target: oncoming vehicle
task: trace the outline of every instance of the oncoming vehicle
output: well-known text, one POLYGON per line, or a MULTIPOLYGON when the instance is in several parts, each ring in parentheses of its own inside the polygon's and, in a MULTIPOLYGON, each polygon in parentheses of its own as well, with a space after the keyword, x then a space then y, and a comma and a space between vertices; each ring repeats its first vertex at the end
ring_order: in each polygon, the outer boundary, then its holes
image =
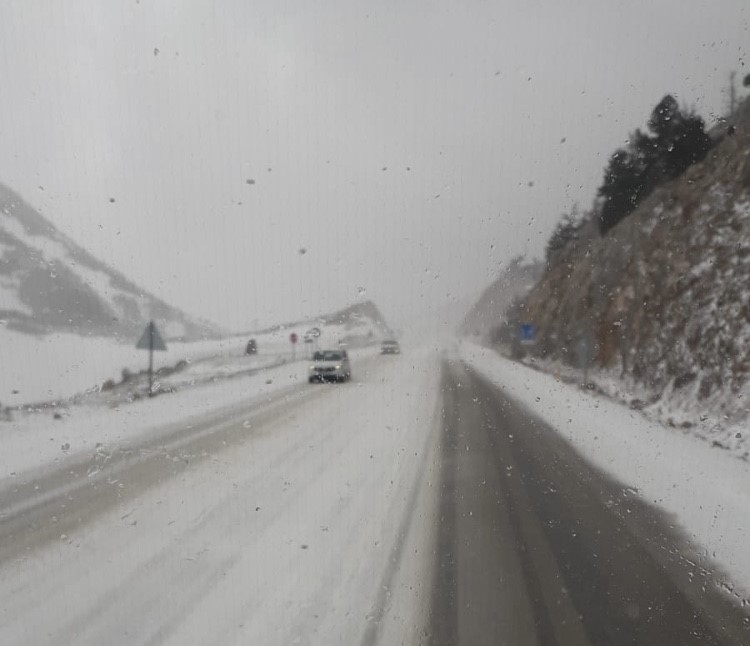
POLYGON ((326 381, 335 381, 339 382, 351 380, 351 367, 349 358, 346 350, 340 350, 328 350, 316 351, 313 356, 313 363, 309 369, 309 376, 308 380, 310 383, 326 381))
POLYGON ((381 354, 400 354, 400 348, 399 343, 395 340, 390 339, 388 340, 384 340, 381 345, 381 354))

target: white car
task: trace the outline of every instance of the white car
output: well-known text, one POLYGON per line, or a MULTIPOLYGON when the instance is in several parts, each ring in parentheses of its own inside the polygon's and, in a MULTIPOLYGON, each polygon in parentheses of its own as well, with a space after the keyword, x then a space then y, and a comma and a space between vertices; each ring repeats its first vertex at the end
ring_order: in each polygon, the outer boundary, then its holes
POLYGON ((326 381, 347 381, 351 379, 351 364, 346 350, 328 350, 316 351, 313 356, 313 363, 309 368, 309 375, 308 380, 310 383, 326 381))

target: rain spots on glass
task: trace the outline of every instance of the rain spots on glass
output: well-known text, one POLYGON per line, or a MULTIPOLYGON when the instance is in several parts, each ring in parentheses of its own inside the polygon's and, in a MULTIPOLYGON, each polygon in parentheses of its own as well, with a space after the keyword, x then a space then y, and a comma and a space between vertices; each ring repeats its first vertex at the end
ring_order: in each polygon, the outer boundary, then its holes
POLYGON ((505 3, 433 4, 428 16, 413 7, 351 1, 345 7, 226 2, 220 10, 136 2, 92 8, 16 2, 0 6, 3 144, 0 148, 0 571, 0 642, 122 642, 440 644, 596 642, 715 644, 747 641, 750 565, 747 558, 750 379, 748 308, 750 277, 750 87, 747 1, 727 0, 718 12, 672 0, 617 11, 606 3, 509 10, 505 3))

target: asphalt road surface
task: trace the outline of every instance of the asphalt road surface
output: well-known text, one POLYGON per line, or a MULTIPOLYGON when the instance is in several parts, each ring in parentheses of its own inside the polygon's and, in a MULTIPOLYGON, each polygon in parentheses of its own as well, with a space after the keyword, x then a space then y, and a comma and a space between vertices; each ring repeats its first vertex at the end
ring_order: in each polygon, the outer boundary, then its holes
POLYGON ((0 644, 341 644, 522 645, 750 644, 750 624, 742 609, 718 587, 698 548, 689 544, 661 514, 582 459, 560 436, 457 361, 448 362, 428 351, 355 363, 354 383, 328 386, 294 385, 260 403, 234 405, 110 451, 27 477, 0 492, 0 644))
POLYGON ((750 643, 750 623, 735 602, 717 588, 710 573, 699 566, 695 549, 673 530, 668 520, 581 458, 563 438, 459 363, 444 369, 440 520, 437 554, 437 577, 432 600, 430 640, 433 645, 467 644, 612 645, 709 645, 750 643))

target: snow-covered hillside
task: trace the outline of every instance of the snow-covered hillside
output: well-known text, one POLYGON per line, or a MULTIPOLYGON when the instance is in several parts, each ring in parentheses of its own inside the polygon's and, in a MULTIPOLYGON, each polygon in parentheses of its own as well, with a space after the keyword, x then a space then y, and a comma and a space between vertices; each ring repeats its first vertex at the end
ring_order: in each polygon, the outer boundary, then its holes
POLYGON ((316 328, 326 330, 329 337, 328 341, 350 345, 359 345, 368 344, 377 339, 393 336, 393 332, 375 303, 369 300, 365 300, 328 314, 300 321, 276 325, 260 331, 264 334, 275 334, 292 331, 305 332, 316 328))
POLYGON ((118 272, 94 257, 63 234, 12 190, 0 183, 0 321, 8 328, 31 334, 66 332, 88 336, 128 337, 138 332, 145 321, 155 319, 168 337, 195 339, 218 335, 217 327, 195 320, 135 285, 118 272))
POLYGON ((695 430, 705 421, 728 428, 746 425, 750 408, 750 261, 750 102, 746 101, 733 120, 735 129, 724 137, 703 161, 692 166, 681 177, 656 189, 635 211, 603 236, 591 226, 551 258, 544 274, 525 300, 525 316, 537 326, 537 345, 529 350, 537 356, 578 366, 585 348, 594 355, 591 377, 598 382, 609 381, 608 391, 624 393, 636 406, 657 409, 659 419, 695 430), (620 379, 620 387, 612 387, 612 379, 620 379))

